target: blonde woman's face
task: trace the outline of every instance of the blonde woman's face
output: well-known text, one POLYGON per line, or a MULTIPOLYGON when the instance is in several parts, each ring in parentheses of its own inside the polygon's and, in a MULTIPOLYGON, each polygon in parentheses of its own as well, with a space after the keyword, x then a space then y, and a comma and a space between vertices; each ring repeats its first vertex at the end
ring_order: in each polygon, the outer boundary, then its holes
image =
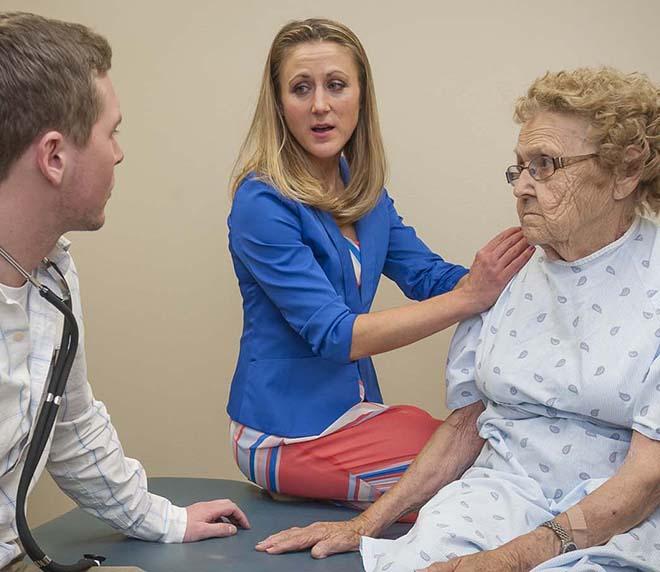
POLYGON ((319 165, 338 160, 342 150, 352 135, 357 125, 360 108, 360 91, 358 70, 350 50, 334 42, 309 42, 293 47, 283 60, 280 76, 280 91, 282 111, 288 129, 298 142, 319 165))

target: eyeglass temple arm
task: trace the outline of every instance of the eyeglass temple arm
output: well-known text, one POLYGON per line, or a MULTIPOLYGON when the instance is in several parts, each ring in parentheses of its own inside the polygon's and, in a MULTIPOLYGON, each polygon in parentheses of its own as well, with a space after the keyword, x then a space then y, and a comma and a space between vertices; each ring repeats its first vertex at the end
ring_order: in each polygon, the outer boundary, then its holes
POLYGON ((599 153, 590 153, 588 154, 579 155, 571 157, 561 157, 553 158, 553 164, 556 169, 563 168, 569 165, 586 160, 593 157, 597 157, 599 153))

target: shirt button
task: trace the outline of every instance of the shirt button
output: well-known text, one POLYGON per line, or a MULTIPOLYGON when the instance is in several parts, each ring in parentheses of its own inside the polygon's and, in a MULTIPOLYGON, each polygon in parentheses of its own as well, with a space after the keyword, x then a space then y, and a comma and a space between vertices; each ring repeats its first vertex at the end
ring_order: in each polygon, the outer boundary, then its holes
POLYGON ((25 338, 25 334, 22 332, 18 332, 13 335, 13 340, 16 342, 22 342, 25 338))

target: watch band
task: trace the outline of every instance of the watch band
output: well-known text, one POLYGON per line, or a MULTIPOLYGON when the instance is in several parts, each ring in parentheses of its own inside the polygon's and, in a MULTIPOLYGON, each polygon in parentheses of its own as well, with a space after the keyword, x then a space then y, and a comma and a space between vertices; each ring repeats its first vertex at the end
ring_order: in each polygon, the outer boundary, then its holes
POLYGON ((578 548, 570 534, 554 519, 546 522, 539 525, 548 528, 554 532, 559 539, 561 544, 560 553, 561 554, 577 550, 578 548))

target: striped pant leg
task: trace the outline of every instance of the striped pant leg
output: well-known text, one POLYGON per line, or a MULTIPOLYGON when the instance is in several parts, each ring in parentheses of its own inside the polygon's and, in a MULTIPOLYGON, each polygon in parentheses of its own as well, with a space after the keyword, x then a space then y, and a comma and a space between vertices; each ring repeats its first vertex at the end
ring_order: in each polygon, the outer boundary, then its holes
POLYGON ((273 437, 241 425, 232 421, 230 428, 230 445, 237 465, 247 479, 265 489, 274 492, 278 491, 277 481, 279 461, 282 445, 277 445, 282 442, 282 438, 273 437))
POLYGON ((408 406, 393 406, 384 412, 357 425, 345 428, 330 435, 306 442, 281 446, 277 456, 276 479, 276 491, 288 495, 320 499, 329 499, 351 503, 372 502, 396 483, 441 423, 419 408, 408 406))

